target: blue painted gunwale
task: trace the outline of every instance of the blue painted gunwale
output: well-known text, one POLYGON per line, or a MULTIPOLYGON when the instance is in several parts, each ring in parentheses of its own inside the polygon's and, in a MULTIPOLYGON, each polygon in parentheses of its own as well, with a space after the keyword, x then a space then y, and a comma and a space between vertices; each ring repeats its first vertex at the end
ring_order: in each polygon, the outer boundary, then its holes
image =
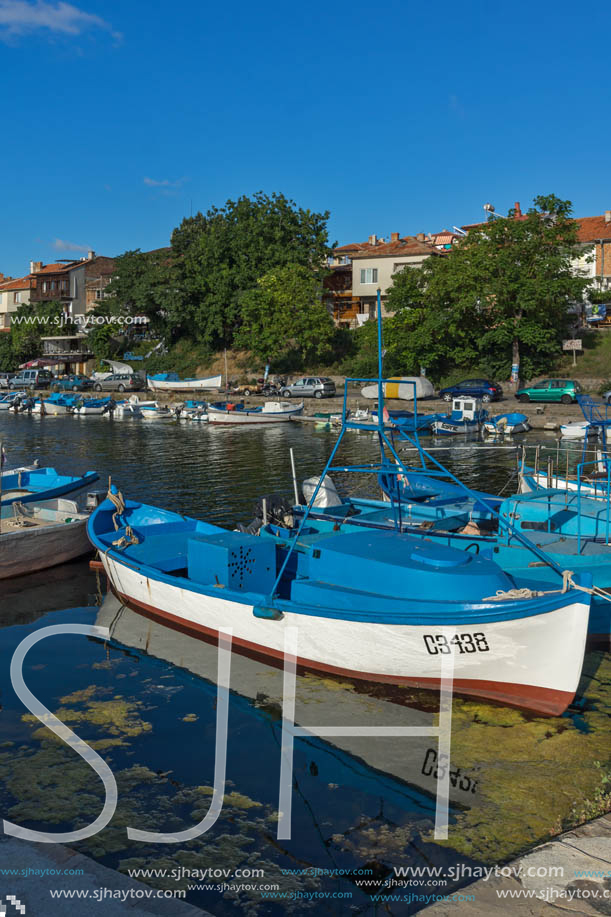
MULTIPOLYGON (((553 611, 575 602, 575 595, 569 592, 535 599, 486 602, 450 602, 442 600, 389 599, 383 595, 330 586, 323 592, 331 592, 336 606, 298 602, 277 596, 272 598, 261 593, 235 591, 228 588, 222 589, 222 598, 243 605, 271 605, 277 610, 291 614, 387 625, 438 626, 448 625, 465 626, 480 623, 521 619, 553 611), (352 607, 355 600, 368 600, 375 602, 376 609, 359 610, 352 607), (340 597, 347 607, 336 607, 340 597)), ((102 554, 150 579, 181 589, 219 599, 219 590, 213 585, 208 586, 196 583, 184 576, 172 575, 154 564, 137 559, 133 554, 146 543, 147 529, 165 528, 159 534, 167 534, 168 554, 166 561, 184 561, 177 569, 182 570, 187 561, 186 552, 175 557, 178 534, 225 534, 226 530, 205 522, 129 500, 117 531, 112 524, 113 504, 106 499, 93 513, 88 522, 88 533, 91 543, 102 554), (141 540, 141 544, 120 550, 112 546, 112 541, 122 536, 128 523, 141 540)), ((430 567, 431 578, 439 580, 440 570, 430 567)), ((506 576, 504 585, 509 588, 515 584, 506 576)), ((411 536, 397 536, 412 544, 411 536)), ((286 543, 280 546, 285 552, 288 547, 286 543)), ((303 547, 297 547, 297 553, 303 553, 303 547)))
POLYGON ((5 506, 17 501, 25 503, 50 499, 85 488, 98 479, 99 475, 94 471, 90 471, 81 476, 74 476, 60 475, 52 466, 31 471, 4 475, 2 479, 2 494, 15 489, 31 491, 27 494, 11 498, 2 497, 1 505, 5 506))

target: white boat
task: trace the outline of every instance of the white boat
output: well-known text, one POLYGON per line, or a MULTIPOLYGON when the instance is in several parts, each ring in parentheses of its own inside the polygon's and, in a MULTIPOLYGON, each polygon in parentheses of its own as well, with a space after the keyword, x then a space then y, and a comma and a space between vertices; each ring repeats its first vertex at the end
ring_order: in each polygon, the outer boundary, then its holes
POLYGON ((209 417, 206 409, 192 409, 185 412, 181 413, 180 417, 192 422, 207 423, 209 422, 209 417))
POLYGON ((154 391, 191 392, 213 389, 220 389, 222 384, 222 376, 218 375, 209 377, 180 379, 178 373, 162 373, 151 376, 148 376, 147 382, 150 389, 154 391))
MULTIPOLYGON (((423 376, 417 377, 400 377, 383 383, 385 397, 391 399, 398 399, 412 401, 414 400, 414 390, 418 399, 430 397, 434 397, 435 391, 433 386, 429 379, 423 376)), ((364 386, 361 390, 362 396, 369 399, 377 399, 379 394, 378 385, 375 383, 364 386)))
POLYGON ((0 526, 0 580, 22 575, 57 565, 78 557, 91 551, 85 528, 90 514, 79 512, 76 502, 63 498, 59 498, 37 503, 14 503, 1 507, 0 526))
POLYGON ((435 420, 431 426, 433 433, 440 435, 449 435, 478 433, 482 425, 488 418, 487 410, 483 410, 479 399, 469 398, 454 398, 452 402, 452 412, 443 419, 435 420))
POLYGON ((588 430, 588 437, 598 436, 598 428, 585 421, 579 421, 561 425, 560 430, 561 437, 565 439, 584 439, 586 434, 586 430, 588 430))
POLYGON ((157 407, 157 402, 153 400, 141 401, 137 395, 131 395, 129 399, 118 402, 115 402, 114 408, 109 412, 107 416, 117 419, 121 419, 129 417, 141 417, 141 410, 151 407, 157 407))
POLYGON ((82 416, 98 416, 108 412, 112 407, 112 397, 104 398, 91 398, 79 403, 71 413, 82 416))
POLYGON ((452 657, 454 692, 510 704, 547 714, 561 714, 572 700, 580 680, 591 596, 574 589, 544 593, 521 589, 488 558, 412 539, 395 532, 370 532, 324 535, 313 541, 293 539, 293 532, 260 537, 220 529, 213 525, 123 498, 114 488, 113 501, 105 500, 91 516, 87 531, 117 597, 134 610, 212 643, 230 627, 235 650, 280 661, 289 644, 299 666, 344 677, 438 690, 446 657, 452 657), (290 543, 294 544, 294 565, 287 566, 290 543), (120 537, 128 543, 117 548, 120 537))
POLYGON ((490 417, 484 422, 483 427, 484 432, 495 435, 509 435, 522 432, 527 432, 530 428, 528 421, 527 415, 515 412, 503 414, 490 417))
POLYGON ((17 402, 26 396, 26 391, 16 391, 14 392, 10 392, 0 395, 0 411, 7 411, 17 402))
POLYGON ((160 406, 155 403, 151 405, 140 406, 140 415, 143 420, 155 422, 172 422, 177 420, 176 412, 165 406, 160 406))
POLYGON ((294 416, 300 415, 303 410, 303 401, 296 405, 291 402, 268 401, 262 406, 254 408, 245 408, 244 403, 221 402, 208 405, 208 418, 210 424, 255 424, 287 422, 294 416))

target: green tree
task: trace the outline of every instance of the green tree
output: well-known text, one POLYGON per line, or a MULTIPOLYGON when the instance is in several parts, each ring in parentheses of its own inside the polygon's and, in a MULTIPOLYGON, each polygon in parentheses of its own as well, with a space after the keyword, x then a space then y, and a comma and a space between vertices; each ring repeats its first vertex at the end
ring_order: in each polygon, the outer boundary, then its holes
POLYGON ((419 270, 407 269, 395 276, 387 306, 394 311, 390 332, 391 347, 403 350, 410 369, 415 370, 415 362, 422 363, 438 374, 450 366, 469 366, 485 364, 499 374, 508 374, 512 363, 520 364, 525 375, 529 376, 549 365, 558 352, 560 342, 570 323, 569 305, 581 301, 588 281, 573 272, 571 260, 577 249, 577 225, 571 218, 571 203, 550 195, 537 197, 524 219, 516 219, 512 211, 506 219, 497 218, 470 231, 468 236, 444 258, 429 258, 419 270))
POLYGON ((173 270, 177 295, 168 305, 168 318, 171 325, 211 347, 230 346, 242 323, 241 303, 245 292, 255 288, 260 277, 282 266, 301 265, 316 280, 322 280, 329 252, 327 226, 329 212, 317 213, 299 208, 282 194, 267 195, 260 191, 251 198, 244 196, 235 201, 230 200, 221 208, 214 207, 205 214, 185 219, 172 235, 173 270))
POLYGON ((152 329, 165 333, 168 329, 168 314, 178 294, 170 249, 166 248, 142 254, 139 250, 128 251, 115 259, 115 266, 112 279, 105 292, 106 296, 103 302, 96 307, 96 314, 115 315, 146 315, 150 320, 152 329))
POLYGON ((37 357, 41 356, 43 347, 41 337, 50 336, 69 335, 75 333, 76 327, 72 321, 67 321, 64 315, 64 306, 58 301, 46 301, 39 303, 31 303, 20 306, 12 318, 10 334, 13 361, 17 365, 37 357))
POLYGON ((263 361, 270 359, 277 364, 290 354, 298 354, 303 362, 319 359, 329 352, 335 333, 333 322, 321 299, 321 284, 314 278, 310 269, 299 264, 289 264, 269 271, 259 279, 256 288, 244 292, 238 301, 242 324, 236 339, 237 345, 250 350, 263 361))
POLYGON ((15 358, 14 358, 10 333, 2 333, 0 336, 0 371, 11 372, 15 367, 15 358))

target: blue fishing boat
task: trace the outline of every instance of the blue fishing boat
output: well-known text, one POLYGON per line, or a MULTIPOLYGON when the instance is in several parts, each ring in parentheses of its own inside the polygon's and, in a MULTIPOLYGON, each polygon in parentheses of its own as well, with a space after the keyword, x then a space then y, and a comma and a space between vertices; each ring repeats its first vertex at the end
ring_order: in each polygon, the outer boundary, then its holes
POLYGON ((82 399, 82 395, 78 394, 58 393, 54 393, 47 396, 35 399, 34 403, 31 409, 32 413, 50 415, 52 416, 70 413, 82 399))
POLYGON ((72 413, 81 416, 99 416, 112 410, 115 403, 111 395, 103 398, 91 398, 79 400, 73 407, 72 413))
POLYGON ((517 433, 526 432, 530 429, 527 415, 516 412, 501 414, 490 417, 484 421, 483 426, 484 432, 495 435, 509 435, 517 433))
POLYGON ((452 404, 452 412, 441 419, 434 421, 432 425, 433 432, 438 435, 450 435, 478 433, 488 416, 488 412, 481 407, 481 400, 466 397, 464 398, 454 398, 452 404))
POLYGON ((117 596, 135 610, 214 643, 230 628, 236 650, 279 661, 283 656, 287 629, 293 637, 297 628, 297 663, 305 668, 355 678, 432 688, 440 686, 442 656, 453 653, 455 692, 506 702, 543 713, 561 713, 572 699, 578 683, 584 651, 590 595, 572 588, 551 590, 545 596, 515 591, 518 584, 489 558, 435 544, 395 531, 355 531, 344 534, 313 532, 303 524, 295 537, 260 538, 241 532, 229 532, 208 523, 122 497, 115 487, 92 515, 87 530, 117 596))
MULTIPOLYGON (((436 422, 446 418, 447 414, 443 413, 425 414, 418 414, 414 412, 406 410, 387 410, 388 418, 385 423, 393 424, 410 432, 418 431, 421 432, 428 432, 432 431, 433 425, 436 422)), ((372 410, 371 419, 373 423, 377 423, 377 412, 372 410)))
POLYGON ((1 502, 2 506, 16 502, 24 503, 37 502, 61 496, 69 493, 73 494, 86 488, 98 479, 99 475, 94 471, 90 471, 80 476, 61 475, 52 466, 24 471, 20 470, 2 475, 2 483, 1 502))

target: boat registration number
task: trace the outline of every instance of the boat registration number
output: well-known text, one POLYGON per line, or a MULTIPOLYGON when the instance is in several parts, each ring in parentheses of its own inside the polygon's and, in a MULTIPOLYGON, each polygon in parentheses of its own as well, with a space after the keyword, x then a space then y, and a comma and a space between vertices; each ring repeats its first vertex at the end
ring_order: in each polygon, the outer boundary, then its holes
POLYGON ((428 653, 432 655, 443 654, 449 654, 456 651, 457 647, 459 653, 489 652, 490 648, 487 641, 486 635, 481 632, 476 633, 460 633, 449 639, 444 634, 426 634, 422 636, 428 653))

